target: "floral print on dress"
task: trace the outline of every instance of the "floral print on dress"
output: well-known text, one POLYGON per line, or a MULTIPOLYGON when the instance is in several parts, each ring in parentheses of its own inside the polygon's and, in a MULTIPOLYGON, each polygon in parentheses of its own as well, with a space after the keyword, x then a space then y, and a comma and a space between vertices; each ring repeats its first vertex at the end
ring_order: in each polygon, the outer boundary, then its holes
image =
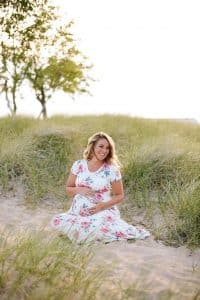
POLYGON ((146 229, 133 226, 121 219, 119 209, 115 206, 92 215, 88 214, 88 209, 100 202, 104 202, 109 201, 111 197, 112 183, 121 180, 121 174, 118 168, 113 164, 104 163, 97 171, 91 172, 88 168, 88 161, 84 159, 74 162, 71 168, 71 172, 77 177, 75 182, 76 186, 92 188, 95 192, 94 196, 87 197, 77 193, 73 198, 71 207, 67 212, 54 216, 51 222, 52 227, 65 234, 70 240, 78 243, 82 243, 94 241, 112 242, 112 241, 128 239, 144 239, 151 234, 146 229))

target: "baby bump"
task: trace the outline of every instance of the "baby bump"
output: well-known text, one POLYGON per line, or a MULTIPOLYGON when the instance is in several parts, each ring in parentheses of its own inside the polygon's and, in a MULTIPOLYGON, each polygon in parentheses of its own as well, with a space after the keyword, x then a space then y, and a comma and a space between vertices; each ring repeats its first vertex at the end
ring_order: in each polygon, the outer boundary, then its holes
POLYGON ((84 216, 88 215, 88 209, 94 206, 94 204, 90 199, 89 197, 86 197, 82 195, 78 194, 73 198, 73 200, 72 205, 70 210, 70 214, 71 213, 78 215, 84 216))

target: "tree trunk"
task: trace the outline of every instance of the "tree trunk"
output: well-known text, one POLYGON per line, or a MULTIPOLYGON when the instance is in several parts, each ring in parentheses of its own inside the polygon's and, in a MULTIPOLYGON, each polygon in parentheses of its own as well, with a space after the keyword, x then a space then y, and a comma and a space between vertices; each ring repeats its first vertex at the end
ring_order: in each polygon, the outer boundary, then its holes
POLYGON ((44 119, 48 118, 47 117, 46 103, 44 103, 46 102, 42 103, 42 109, 41 113, 44 119))
POLYGON ((11 90, 10 100, 9 97, 9 93, 7 85, 7 81, 5 81, 4 85, 5 99, 6 97, 7 106, 12 116, 15 116, 17 112, 16 95, 16 88, 13 88, 12 92, 11 90), (11 105, 12 102, 12 107, 11 105))
POLYGON ((36 94, 36 97, 37 99, 40 103, 42 107, 42 109, 39 116, 42 115, 42 116, 45 120, 47 117, 47 113, 46 102, 46 98, 45 93, 43 87, 42 87, 39 92, 39 93, 36 94))
POLYGON ((16 61, 15 56, 13 61, 14 67, 14 75, 12 77, 13 87, 12 85, 11 92, 12 96, 13 112, 13 116, 15 116, 17 112, 16 96, 17 88, 19 81, 19 79, 17 69, 16 61))
POLYGON ((12 115, 15 116, 17 112, 16 98, 15 92, 12 96, 13 106, 13 108, 12 115))
POLYGON ((4 83, 3 92, 5 92, 5 97, 7 104, 7 106, 11 114, 12 117, 13 115, 13 110, 11 106, 10 101, 8 94, 8 91, 7 78, 4 83))

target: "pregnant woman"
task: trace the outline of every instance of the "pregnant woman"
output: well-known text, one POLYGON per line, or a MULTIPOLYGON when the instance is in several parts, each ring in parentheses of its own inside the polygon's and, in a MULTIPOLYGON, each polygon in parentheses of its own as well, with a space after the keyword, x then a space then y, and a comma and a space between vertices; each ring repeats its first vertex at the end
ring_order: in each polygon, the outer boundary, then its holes
POLYGON ((66 212, 55 216, 52 220, 52 226, 67 236, 70 240, 79 244, 96 241, 109 242, 127 239, 144 239, 151 234, 146 229, 133 226, 121 219, 119 210, 116 205, 123 201, 124 195, 121 174, 119 168, 120 164, 115 151, 115 147, 113 139, 107 134, 103 132, 98 132, 89 138, 87 146, 83 154, 83 159, 78 160, 73 163, 67 182, 66 189, 66 193, 73 198, 71 208, 66 212))

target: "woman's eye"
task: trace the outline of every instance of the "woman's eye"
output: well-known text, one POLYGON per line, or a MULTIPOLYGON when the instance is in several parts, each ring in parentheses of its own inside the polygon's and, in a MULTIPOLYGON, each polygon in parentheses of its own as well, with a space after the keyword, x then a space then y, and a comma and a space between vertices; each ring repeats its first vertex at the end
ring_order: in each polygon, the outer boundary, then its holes
MULTIPOLYGON (((99 145, 99 148, 104 148, 104 146, 103 145, 99 145)), ((108 150, 110 150, 108 146, 108 149, 106 146, 106 150, 110 151, 108 150)))

